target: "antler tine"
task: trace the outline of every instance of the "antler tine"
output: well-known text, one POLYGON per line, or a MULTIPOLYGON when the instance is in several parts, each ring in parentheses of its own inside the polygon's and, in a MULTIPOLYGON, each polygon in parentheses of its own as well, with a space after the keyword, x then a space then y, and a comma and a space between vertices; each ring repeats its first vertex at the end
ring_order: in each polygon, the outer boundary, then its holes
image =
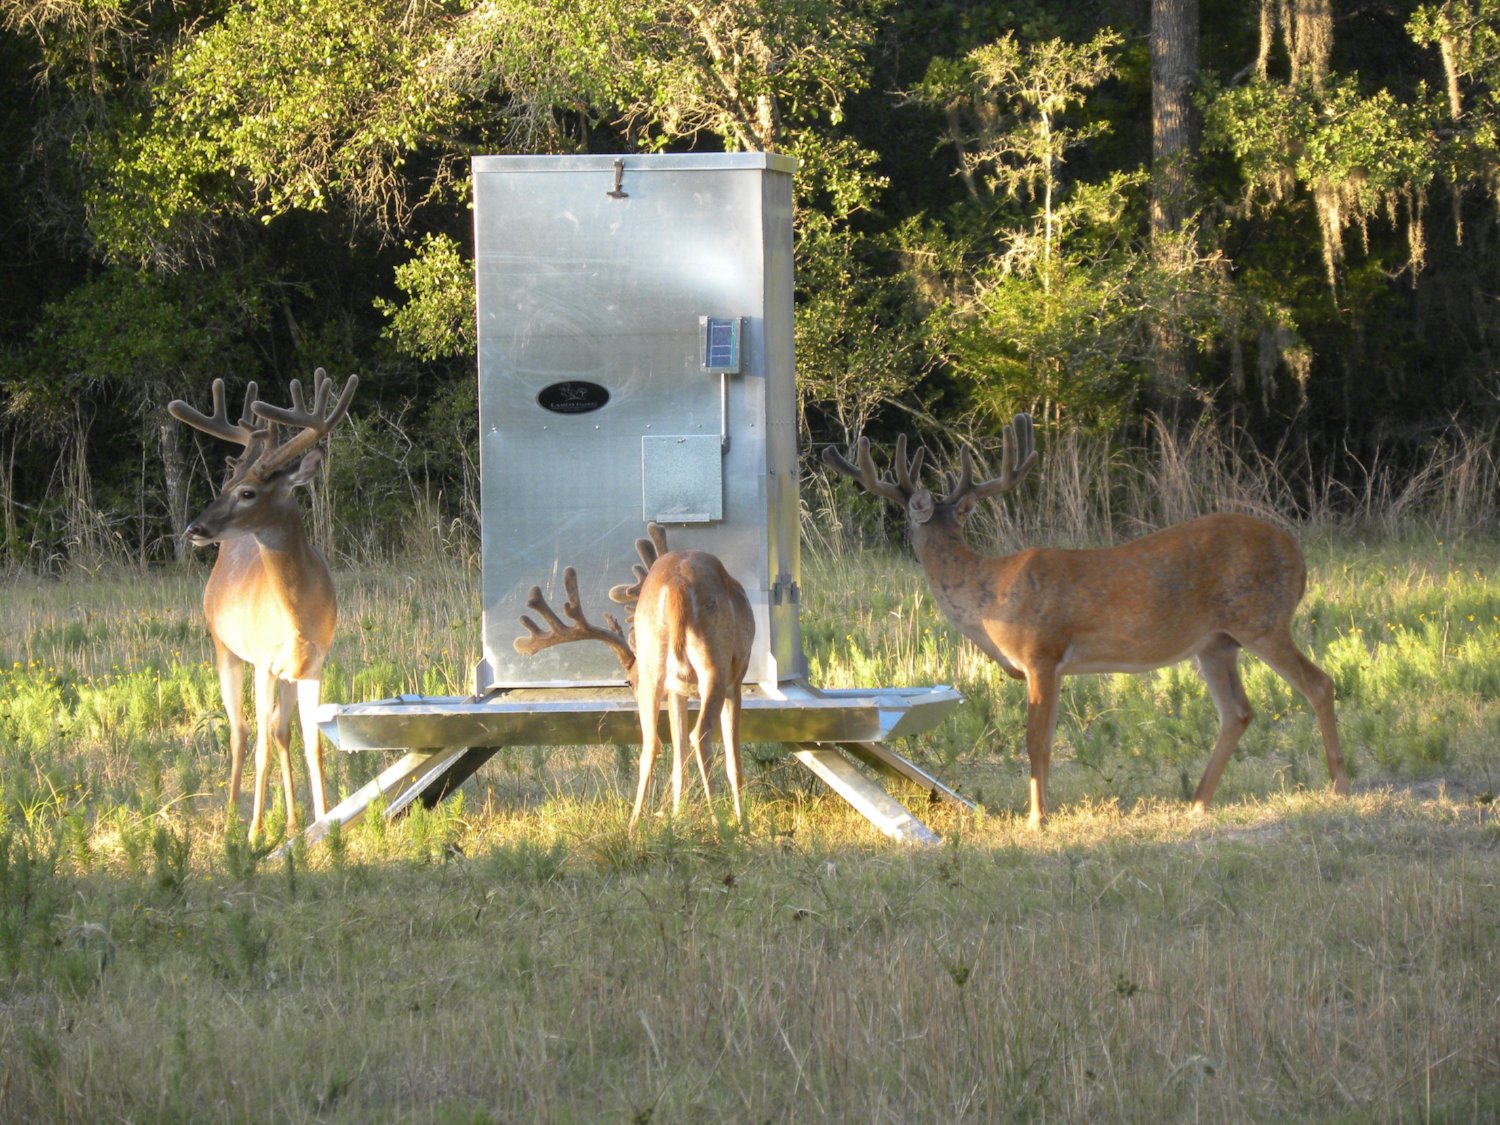
POLYGON ((1016 487, 1035 464, 1037 457, 1034 441, 1034 426, 1029 414, 1017 413, 1012 421, 1005 426, 1002 438, 1001 471, 999 476, 977 483, 972 482, 973 466, 971 451, 966 446, 961 453, 961 471, 959 485, 948 498, 950 503, 971 490, 978 499, 1007 492, 1016 487))
POLYGON ((912 483, 912 471, 920 469, 923 454, 920 449, 910 465, 905 464, 905 435, 899 435, 897 441, 896 458, 897 476, 895 480, 880 475, 875 468, 868 437, 861 437, 857 444, 857 465, 849 461, 832 446, 824 448, 822 460, 834 470, 857 481, 871 494, 891 500, 904 506, 914 490, 912 483))
POLYGON ((226 386, 223 379, 217 377, 212 384, 214 411, 212 416, 206 415, 182 399, 172 400, 166 409, 177 420, 207 434, 248 447, 256 440, 261 431, 253 425, 252 407, 255 403, 257 388, 254 382, 248 383, 244 410, 239 423, 231 422, 228 415, 226 386))
POLYGON ((906 434, 897 435, 894 457, 894 465, 897 483, 909 498, 920 486, 920 472, 926 453, 925 447, 919 447, 908 463, 906 456, 906 434))
POLYGON ((256 416, 253 409, 258 401, 258 384, 254 381, 247 382, 245 397, 241 415, 240 424, 247 429, 253 431, 263 429, 256 422, 256 416))
POLYGON ((291 408, 283 408, 260 402, 253 403, 254 414, 265 420, 301 428, 300 432, 283 444, 269 449, 261 460, 262 467, 269 470, 291 461, 329 432, 346 414, 358 384, 358 374, 351 374, 332 410, 328 411, 328 402, 333 390, 333 381, 321 367, 314 372, 314 400, 312 408, 308 409, 300 380, 292 379, 290 385, 291 408))
POLYGON ((643 561, 648 568, 655 563, 656 558, 669 552, 665 529, 654 520, 647 523, 647 531, 653 551, 648 559, 641 540, 637 540, 637 549, 643 561))
POLYGON ((545 600, 539 586, 532 586, 526 604, 547 622, 550 631, 545 631, 528 616, 522 615, 519 620, 529 636, 515 638, 513 645, 516 651, 525 655, 531 655, 553 646, 573 641, 593 639, 607 643, 627 670, 634 664, 635 655, 617 619, 607 613, 604 618, 608 628, 591 624, 582 610, 576 571, 572 566, 565 568, 563 579, 566 596, 563 611, 575 624, 567 625, 545 600))
POLYGON ((328 413, 328 402, 333 390, 334 380, 320 367, 314 372, 314 401, 311 410, 307 407, 301 380, 292 379, 290 385, 291 408, 285 408, 257 402, 254 407, 255 413, 262 418, 293 426, 309 428, 325 433, 340 421, 347 411, 359 381, 358 374, 351 374, 332 411, 328 413))
POLYGON ((619 584, 611 588, 609 592, 610 599, 617 604, 626 605, 630 607, 629 619, 633 620, 634 606, 639 599, 640 592, 648 572, 648 568, 640 564, 635 564, 632 569, 635 582, 627 584, 619 584))
POLYGON ((635 581, 631 584, 620 584, 610 588, 609 597, 614 603, 632 606, 629 618, 633 619, 634 603, 638 600, 641 588, 649 570, 661 556, 669 552, 665 530, 658 522, 652 521, 647 524, 648 537, 638 538, 634 544, 641 562, 633 565, 632 570, 635 581))

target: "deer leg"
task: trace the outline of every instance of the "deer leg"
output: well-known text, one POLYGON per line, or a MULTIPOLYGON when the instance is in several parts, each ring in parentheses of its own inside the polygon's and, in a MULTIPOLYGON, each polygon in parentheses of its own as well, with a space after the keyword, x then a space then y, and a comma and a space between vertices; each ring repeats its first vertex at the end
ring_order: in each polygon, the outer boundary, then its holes
POLYGON ((686 750, 689 735, 687 722, 688 696, 675 692, 668 692, 669 723, 673 747, 672 776, 672 811, 674 818, 679 814, 685 775, 686 750))
POLYGON ((734 811, 737 822, 743 825, 745 821, 741 792, 743 784, 742 777, 740 744, 741 694, 740 685, 731 685, 720 712, 721 736, 724 746, 725 769, 732 796, 734 811))
POLYGON ((1050 765, 1050 753, 1055 730, 1059 696, 1060 676, 1053 664, 1027 666, 1026 671, 1028 698, 1026 744, 1030 768, 1030 808, 1028 827, 1032 830, 1040 830, 1047 816, 1046 789, 1050 765))
POLYGON ((1216 742, 1192 801, 1193 811, 1202 813, 1211 800, 1234 749, 1255 716, 1245 692, 1237 667, 1239 644, 1227 636, 1221 635, 1212 641, 1197 656, 1198 667, 1218 712, 1220 727, 1216 742))
POLYGON ((255 766, 254 790, 249 834, 252 839, 259 835, 263 820, 270 745, 273 726, 278 721, 279 681, 274 674, 262 673, 256 668, 255 693, 256 723, 255 766))
POLYGON ((1327 674, 1300 651, 1287 631, 1258 639, 1253 643, 1245 643, 1244 647, 1263 660, 1279 675, 1304 696, 1316 715, 1324 748, 1326 762, 1334 792, 1340 795, 1348 794, 1349 784, 1342 756, 1335 714, 1333 681, 1327 674))
MULTIPOLYGON (((699 677, 706 682, 701 684, 700 712, 691 734, 692 749, 704 786, 706 803, 712 808, 713 798, 705 752, 712 739, 714 717, 720 714, 724 704, 724 692, 717 678, 699 677)), ((731 786, 734 778, 730 774, 731 786)))
POLYGON ((642 748, 640 756, 636 797, 629 823, 630 830, 634 829, 643 810, 649 789, 652 771, 659 747, 658 723, 661 700, 660 691, 655 681, 647 678, 644 673, 637 687, 637 702, 642 734, 642 748))
POLYGON ((273 729, 281 775, 287 826, 290 831, 298 825, 298 816, 295 799, 294 778, 290 748, 293 709, 295 698, 295 685, 291 682, 277 679, 273 683, 277 698, 273 729))
POLYGON ((319 679, 303 679, 296 682, 297 707, 303 738, 303 746, 309 774, 313 819, 318 822, 326 817, 327 807, 323 772, 320 734, 317 722, 317 713, 320 701, 321 683, 319 679))
POLYGON ((231 768, 227 803, 232 807, 237 804, 241 787, 245 755, 249 736, 249 726, 245 717, 243 693, 245 666, 244 662, 214 637, 216 665, 222 700, 225 708, 229 729, 231 768))

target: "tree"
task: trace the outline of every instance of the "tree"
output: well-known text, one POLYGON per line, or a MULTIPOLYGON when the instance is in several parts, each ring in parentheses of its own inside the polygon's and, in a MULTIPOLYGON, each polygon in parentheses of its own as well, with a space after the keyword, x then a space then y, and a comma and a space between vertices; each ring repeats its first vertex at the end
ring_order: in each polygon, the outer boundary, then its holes
POLYGON ((134 556, 143 560, 153 554, 158 525, 145 498, 152 492, 165 500, 168 532, 180 562, 188 547, 175 533, 187 524, 189 471, 181 429, 166 413, 166 403, 186 386, 203 385, 215 377, 235 378, 245 358, 244 336, 263 314, 256 296, 239 289, 232 274, 161 280, 141 271, 121 268, 104 272, 45 308, 34 330, 34 345, 24 362, 11 365, 0 382, 13 416, 25 423, 14 440, 39 442, 56 450, 55 493, 44 501, 43 510, 57 510, 83 554, 97 557, 109 553, 99 536, 101 508, 112 509, 117 516, 134 508, 134 556), (91 427, 102 417, 117 436, 127 419, 145 448, 154 448, 163 472, 159 494, 138 478, 136 495, 116 495, 104 506, 88 466, 91 427))
MULTIPOLYGON (((1198 0, 1151 0, 1152 155, 1152 193, 1150 213, 1152 249, 1164 268, 1170 269, 1179 256, 1193 257, 1193 236, 1187 225, 1195 202, 1192 167, 1196 157, 1197 133, 1192 97, 1198 77, 1198 0)), ((1175 324, 1177 317, 1170 312, 1156 326, 1154 356, 1156 385, 1174 391, 1187 386, 1191 359, 1188 343, 1175 324)))
MULTIPOLYGON (((943 290, 930 323, 948 364, 968 387, 973 407, 994 426, 1018 407, 1080 426, 1110 426, 1130 415, 1150 352, 1151 327, 1171 315, 1186 333, 1211 334, 1221 293, 1213 262, 1185 253, 1158 269, 1135 232, 1145 174, 1120 170, 1089 183, 1066 175, 1069 156, 1105 135, 1109 124, 1087 115, 1086 94, 1114 75, 1121 36, 1107 29, 1082 45, 1054 39, 1027 45, 1010 34, 968 53, 962 66, 939 61, 911 99, 944 109, 963 173, 975 197, 957 234, 961 265, 943 270, 943 290)), ((931 252, 931 260, 952 259, 952 250, 931 252)), ((912 238, 944 239, 930 229, 919 235, 912 238)))
MULTIPOLYGON (((967 81, 976 110, 974 131, 954 137, 965 176, 984 179, 988 189, 1009 197, 1039 200, 1041 207, 1040 241, 1013 232, 1012 255, 1035 260, 1035 273, 1045 291, 1052 283, 1055 245, 1062 234, 1057 207, 1062 185, 1062 167, 1069 151, 1108 131, 1108 124, 1099 120, 1070 126, 1062 115, 1070 106, 1082 103, 1088 91, 1115 72, 1110 58, 1123 42, 1118 34, 1107 29, 1082 46, 1055 39, 1024 48, 1011 34, 969 53, 967 81)), ((942 80, 925 90, 925 96, 951 104, 954 90, 942 80)))

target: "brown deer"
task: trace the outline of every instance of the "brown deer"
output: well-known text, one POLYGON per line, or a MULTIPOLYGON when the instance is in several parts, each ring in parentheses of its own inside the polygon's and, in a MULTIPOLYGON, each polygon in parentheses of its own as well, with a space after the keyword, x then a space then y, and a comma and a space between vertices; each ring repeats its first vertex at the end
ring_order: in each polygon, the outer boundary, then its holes
POLYGON ((249 383, 240 421, 229 421, 223 380, 213 383, 214 415, 208 417, 180 399, 167 406, 173 417, 205 433, 242 446, 243 454, 231 460, 221 492, 184 530, 194 546, 220 545, 205 591, 203 606, 214 648, 220 688, 229 723, 232 765, 228 801, 233 808, 238 802, 248 731, 242 706, 245 664, 255 667, 255 789, 249 836, 259 835, 263 816, 270 741, 274 736, 280 760, 289 829, 297 825, 290 752, 293 699, 300 716, 315 821, 327 813, 316 712, 319 705, 323 664, 328 654, 336 622, 336 596, 326 561, 306 537, 294 490, 314 479, 322 455, 314 446, 345 416, 359 379, 352 374, 330 410, 333 382, 320 367, 315 373, 313 405, 307 407, 299 380, 290 382, 292 408, 281 408, 259 401, 256 383, 249 383), (276 423, 299 431, 278 445, 276 423))
POLYGON ((665 696, 673 745, 673 814, 680 812, 688 738, 710 803, 713 798, 704 754, 715 719, 719 722, 736 821, 743 822, 740 738, 741 693, 756 628, 746 591, 714 555, 698 550, 667 551, 660 527, 649 525, 650 538, 636 542, 645 566, 636 568, 637 583, 613 587, 609 596, 618 603, 633 605, 632 641, 614 617, 605 614, 603 627, 590 623, 582 610, 575 571, 570 566, 564 572, 565 613, 574 624, 565 624, 543 598, 539 587, 532 587, 527 604, 549 625, 547 633, 528 616, 519 619, 529 634, 514 641, 516 651, 529 655, 562 642, 591 639, 602 641, 614 650, 635 693, 642 734, 638 781, 629 827, 634 830, 644 807, 659 746, 658 718, 665 696), (700 715, 689 736, 687 720, 688 700, 696 691, 701 701, 700 715))
POLYGON ((919 483, 924 449, 907 461, 905 436, 897 438, 893 478, 877 475, 867 438, 859 441, 856 466, 830 447, 824 461, 874 494, 902 505, 907 510, 913 544, 935 599, 951 623, 1010 675, 1027 681, 1026 747, 1030 765, 1030 827, 1039 828, 1047 815, 1046 790, 1062 675, 1146 671, 1194 657, 1218 711, 1221 729, 1192 802, 1200 812, 1208 805, 1229 758, 1254 716, 1236 667, 1240 648, 1257 655, 1308 700, 1317 717, 1334 792, 1346 794, 1348 787, 1336 726, 1332 680, 1297 648, 1288 625, 1305 589, 1305 563, 1293 538, 1267 522, 1246 515, 1218 514, 1187 521, 1119 546, 1089 550, 1030 549, 1002 557, 984 557, 968 547, 961 529, 979 500, 1011 491, 1036 461, 1031 418, 1021 413, 1004 430, 1001 475, 976 483, 970 452, 963 449, 958 479, 947 478, 948 494, 940 499, 919 483))

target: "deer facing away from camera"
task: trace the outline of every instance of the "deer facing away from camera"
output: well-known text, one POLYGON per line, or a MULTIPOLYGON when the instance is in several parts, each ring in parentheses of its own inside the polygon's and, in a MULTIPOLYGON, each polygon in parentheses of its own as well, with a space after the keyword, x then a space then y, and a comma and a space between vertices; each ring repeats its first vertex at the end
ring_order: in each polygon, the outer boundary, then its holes
POLYGON ((298 824, 289 751, 293 705, 299 711, 315 821, 327 812, 316 714, 320 698, 322 671, 336 625, 336 597, 326 561, 306 537, 294 489, 312 480, 322 460, 316 445, 346 413, 359 379, 352 374, 330 410, 333 382, 321 368, 315 372, 314 403, 308 408, 299 380, 291 381, 292 408, 275 407, 258 400, 258 386, 250 382, 239 422, 229 421, 223 380, 213 383, 214 414, 210 418, 180 399, 169 403, 169 412, 180 421, 210 435, 244 447, 241 456, 230 459, 226 481, 218 496, 189 524, 184 533, 195 546, 220 545, 205 591, 203 606, 214 648, 217 672, 230 729, 231 769, 228 804, 237 805, 248 735, 243 706, 245 664, 253 665, 256 725, 254 798, 249 834, 255 838, 261 830, 271 740, 278 748, 289 829, 298 824), (276 442, 276 423, 298 431, 284 442, 276 442))
POLYGON ((667 702, 673 749, 672 786, 674 816, 679 813, 684 780, 686 745, 689 741, 710 804, 713 798, 704 753, 718 721, 736 821, 743 823, 740 723, 742 684, 748 667, 756 626, 744 588, 713 554, 696 550, 667 551, 663 531, 654 523, 649 526, 650 538, 636 541, 644 566, 636 567, 636 584, 616 586, 609 592, 613 602, 634 605, 630 639, 615 617, 605 615, 605 627, 590 623, 582 610, 575 571, 569 566, 564 574, 566 625, 544 600, 539 587, 532 587, 527 603, 551 629, 546 633, 528 616, 520 619, 528 634, 513 641, 517 651, 528 655, 560 643, 590 639, 602 641, 614 650, 634 691, 643 736, 637 786, 630 822, 633 830, 643 811, 659 746, 658 719, 663 702, 667 702), (695 692, 701 699, 698 721, 688 730, 688 700, 695 692))
POLYGON ((867 438, 859 441, 856 465, 831 448, 824 451, 824 462, 874 494, 898 503, 907 511, 914 547, 936 601, 951 623, 1009 674, 1027 682, 1026 747, 1030 765, 1030 827, 1039 828, 1047 815, 1046 790, 1062 675, 1144 671, 1194 658, 1218 711, 1220 730, 1192 802, 1196 811, 1207 807, 1226 765, 1253 716, 1236 664, 1242 647, 1260 658, 1307 699, 1317 717, 1333 789, 1342 795, 1349 789, 1336 728, 1332 680, 1297 648, 1288 626, 1305 588, 1305 563, 1293 538, 1267 522, 1246 515, 1218 514, 1187 521, 1119 546, 1089 550, 1028 549, 1007 557, 984 557, 968 547, 961 529, 979 501, 1014 489, 1036 461, 1031 418, 1021 413, 1005 429, 1000 476, 976 483, 970 452, 963 449, 958 479, 948 478, 948 495, 938 498, 921 484, 922 448, 908 462, 904 435, 895 443, 894 478, 876 473, 867 438))

